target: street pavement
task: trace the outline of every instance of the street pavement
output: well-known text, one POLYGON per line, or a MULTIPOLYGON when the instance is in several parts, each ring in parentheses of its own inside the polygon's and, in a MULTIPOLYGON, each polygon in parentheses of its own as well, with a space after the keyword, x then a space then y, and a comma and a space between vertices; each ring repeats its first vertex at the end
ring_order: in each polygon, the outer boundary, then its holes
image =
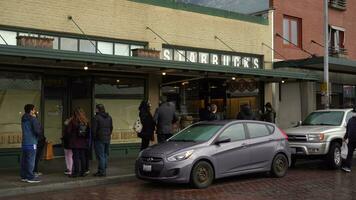
POLYGON ((225 200, 273 200, 271 199, 288 200, 300 199, 307 200, 327 200, 331 199, 340 200, 347 200, 356 199, 356 164, 351 173, 346 173, 340 170, 330 170, 326 168, 323 162, 317 161, 303 161, 294 168, 289 170, 288 174, 283 178, 272 178, 265 174, 244 175, 215 181, 213 185, 206 189, 193 189, 188 185, 167 184, 157 183, 149 183, 139 180, 135 180, 105 185, 78 188, 70 190, 57 191, 2 198, 8 200, 77 200, 81 199, 86 200, 114 200, 122 199, 129 200, 133 199, 158 200, 162 199, 167 200, 210 200, 214 199, 225 200))

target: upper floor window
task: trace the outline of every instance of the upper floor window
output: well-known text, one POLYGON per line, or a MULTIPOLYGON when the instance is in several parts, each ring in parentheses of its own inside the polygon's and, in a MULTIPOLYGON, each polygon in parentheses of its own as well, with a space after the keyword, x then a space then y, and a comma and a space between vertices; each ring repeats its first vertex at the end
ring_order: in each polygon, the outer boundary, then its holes
POLYGON ((300 47, 302 46, 301 37, 301 19, 299 18, 288 16, 284 15, 283 20, 283 35, 284 41, 283 39, 283 44, 288 45, 294 45, 300 47))
POLYGON ((342 49, 344 49, 345 39, 345 29, 339 27, 331 26, 329 28, 329 44, 330 48, 336 51, 338 51, 342 49))
POLYGON ((346 10, 346 4, 347 6, 346 0, 329 0, 328 3, 329 3, 329 7, 330 7, 341 10, 346 10))

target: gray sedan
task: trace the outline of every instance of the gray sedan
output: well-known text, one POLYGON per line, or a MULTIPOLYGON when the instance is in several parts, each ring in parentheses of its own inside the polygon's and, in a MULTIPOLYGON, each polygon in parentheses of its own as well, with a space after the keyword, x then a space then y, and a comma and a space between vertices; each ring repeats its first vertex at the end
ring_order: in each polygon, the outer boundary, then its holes
POLYGON ((279 129, 276 125, 270 123, 255 121, 214 121, 210 122, 200 122, 192 125, 184 129, 166 141, 165 143, 154 145, 140 152, 135 167, 136 176, 141 179, 152 181, 157 181, 181 183, 190 183, 197 188, 204 188, 209 186, 215 179, 242 174, 261 172, 269 172, 276 177, 283 177, 286 173, 291 160, 288 139, 284 132, 279 129))

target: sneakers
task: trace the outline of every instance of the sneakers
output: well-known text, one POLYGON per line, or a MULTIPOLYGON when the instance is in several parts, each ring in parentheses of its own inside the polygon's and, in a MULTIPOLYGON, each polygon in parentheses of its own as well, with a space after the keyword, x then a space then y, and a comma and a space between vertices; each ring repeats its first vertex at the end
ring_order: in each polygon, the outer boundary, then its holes
POLYGON ((347 167, 342 167, 341 169, 346 172, 350 173, 351 171, 351 169, 347 167))
POLYGON ((71 170, 70 172, 67 168, 64 172, 65 175, 70 175, 71 174, 71 170))
POLYGON ((41 180, 37 178, 34 178, 30 180, 28 179, 26 179, 26 182, 29 183, 40 183, 41 181, 41 180))
POLYGON ((87 175, 90 174, 90 170, 88 170, 84 173, 87 175))
POLYGON ((34 172, 35 177, 39 177, 40 176, 44 174, 40 172, 39 172, 34 172))
POLYGON ((21 181, 23 182, 27 182, 27 179, 26 178, 22 178, 21 181))

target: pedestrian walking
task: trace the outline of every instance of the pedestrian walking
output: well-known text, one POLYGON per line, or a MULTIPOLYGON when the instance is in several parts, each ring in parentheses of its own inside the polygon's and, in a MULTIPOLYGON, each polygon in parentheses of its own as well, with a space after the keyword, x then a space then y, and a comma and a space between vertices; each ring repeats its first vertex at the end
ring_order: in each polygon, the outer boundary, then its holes
POLYGON ((96 176, 100 176, 98 177, 106 176, 106 171, 109 153, 109 149, 112 131, 113 131, 113 125, 111 116, 105 111, 105 106, 101 104, 97 104, 99 105, 96 105, 96 114, 93 120, 92 130, 92 134, 94 139, 94 145, 95 151, 98 161, 98 171, 93 175, 96 176))
POLYGON ((164 142, 173 135, 173 124, 177 122, 178 120, 175 112, 176 112, 175 106, 173 102, 168 102, 166 97, 162 96, 164 97, 161 97, 161 101, 162 103, 156 111, 154 117, 154 121, 156 122, 157 126, 157 132, 156 130, 157 135, 158 143, 162 143, 164 142))
POLYGON ((240 111, 237 116, 237 119, 240 120, 256 120, 256 118, 252 111, 251 110, 250 106, 248 104, 244 104, 243 106, 242 104, 240 111))
POLYGON ((89 121, 86 116, 84 111, 80 108, 76 108, 74 111, 70 121, 66 129, 66 134, 69 139, 69 148, 72 149, 73 157, 73 170, 69 176, 75 178, 79 176, 86 176, 86 155, 85 153, 88 147, 89 124, 89 121))
POLYGON ((27 104, 23 107, 25 112, 21 119, 22 135, 22 144, 21 167, 20 172, 21 180, 25 182, 32 183, 37 183, 41 181, 38 177, 36 177, 34 173, 34 169, 38 139, 38 137, 41 133, 42 129, 39 121, 36 116, 36 110, 34 104, 27 104))
POLYGON ((66 130, 69 123, 72 119, 73 118, 69 118, 64 121, 64 132, 63 130, 62 137, 62 144, 64 149, 65 161, 66 165, 66 169, 64 172, 65 175, 69 175, 72 173, 73 167, 73 156, 72 149, 70 149, 69 144, 69 135, 65 133, 67 132, 65 130, 66 130))
POLYGON ((271 103, 269 102, 267 102, 265 106, 265 111, 262 115, 261 120, 264 121, 272 123, 275 123, 276 113, 272 107, 271 103))
MULTIPOLYGON (((356 117, 354 114, 354 116, 350 118, 347 124, 346 128, 346 132, 344 138, 344 139, 347 143, 348 148, 348 152, 347 157, 343 164, 342 169, 343 171, 347 172, 351 172, 351 168, 352 164, 353 153, 356 147, 356 117)), ((356 112, 356 107, 354 107, 352 112, 356 112)))
POLYGON ((205 107, 200 109, 199 111, 199 115, 200 121, 209 121, 211 116, 211 105, 209 104, 208 103, 205 107))
POLYGON ((155 128, 155 123, 153 119, 153 117, 150 111, 151 105, 149 101, 145 100, 143 100, 140 105, 139 108, 139 115, 142 125, 142 129, 140 133, 138 133, 138 136, 142 139, 141 144, 141 150, 142 150, 148 147, 149 145, 150 140, 153 140, 153 136, 155 128))

